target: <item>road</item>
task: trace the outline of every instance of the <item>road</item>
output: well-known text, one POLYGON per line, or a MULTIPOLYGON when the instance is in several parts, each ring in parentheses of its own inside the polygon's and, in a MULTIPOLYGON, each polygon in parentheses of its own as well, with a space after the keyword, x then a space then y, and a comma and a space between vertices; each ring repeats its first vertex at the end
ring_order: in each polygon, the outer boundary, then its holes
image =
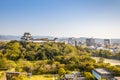
MULTIPOLYGON (((108 59, 104 58, 104 63, 110 63, 112 65, 120 65, 120 60, 108 59)), ((97 61, 99 61, 99 58, 101 57, 91 57, 97 61)))

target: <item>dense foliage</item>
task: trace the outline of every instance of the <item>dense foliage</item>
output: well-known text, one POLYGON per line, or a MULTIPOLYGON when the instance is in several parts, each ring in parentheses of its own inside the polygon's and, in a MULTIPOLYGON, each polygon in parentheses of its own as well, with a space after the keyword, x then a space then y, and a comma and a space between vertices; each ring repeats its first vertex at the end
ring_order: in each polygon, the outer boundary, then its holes
POLYGON ((92 51, 92 53, 93 56, 108 58, 109 59, 115 59, 120 60, 120 52, 116 53, 114 53, 108 50, 96 50, 92 51))
MULTIPOLYGON (((76 47, 68 45, 69 44, 59 43, 41 43, 23 42, 15 41, 12 41, 8 42, 0 42, 0 69, 15 69, 15 71, 24 72, 31 72, 34 74, 45 74, 49 73, 54 74, 58 74, 63 75, 61 74, 69 73, 69 71, 74 71, 76 70, 82 72, 87 75, 90 75, 91 75, 91 79, 89 80, 93 79, 93 76, 89 73, 92 69, 97 68, 105 68, 112 72, 117 76, 120 76, 120 66, 111 66, 111 65, 107 63, 103 63, 103 59, 100 60, 99 63, 95 63, 97 62, 89 56, 94 55, 92 54, 97 55, 98 53, 102 54, 100 52, 96 53, 98 51, 87 49, 88 48, 83 48, 79 46, 76 47)), ((109 54, 107 51, 106 53, 109 54)), ((110 53, 109 57, 111 55, 110 53)), ((103 54, 105 55, 107 54, 103 54)), ((85 76, 87 77, 89 76, 85 76)))
POLYGON ((60 56, 64 56, 72 53, 76 53, 77 49, 76 51, 76 48, 69 45, 66 45, 62 43, 39 43, 25 42, 11 41, 12 42, 5 43, 1 43, 0 48, 0 54, 1 58, 3 56, 10 60, 12 60, 16 61, 20 59, 25 59, 30 61, 41 60, 50 60, 54 59, 54 57, 62 55, 60 56))

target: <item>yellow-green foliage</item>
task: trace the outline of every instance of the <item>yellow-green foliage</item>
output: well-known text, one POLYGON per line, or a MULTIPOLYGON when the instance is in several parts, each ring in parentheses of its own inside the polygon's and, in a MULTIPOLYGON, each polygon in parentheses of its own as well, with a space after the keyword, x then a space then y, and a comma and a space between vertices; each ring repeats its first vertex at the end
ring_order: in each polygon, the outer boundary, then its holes
MULTIPOLYGON (((36 75, 34 76, 33 76, 27 79, 32 80, 53 80, 53 75, 36 75)), ((54 77, 54 80, 57 80, 57 77, 54 77)))
POLYGON ((0 80, 4 75, 4 71, 0 71, 0 80))
POLYGON ((17 76, 13 76, 11 80, 28 80, 26 75, 21 74, 17 76))

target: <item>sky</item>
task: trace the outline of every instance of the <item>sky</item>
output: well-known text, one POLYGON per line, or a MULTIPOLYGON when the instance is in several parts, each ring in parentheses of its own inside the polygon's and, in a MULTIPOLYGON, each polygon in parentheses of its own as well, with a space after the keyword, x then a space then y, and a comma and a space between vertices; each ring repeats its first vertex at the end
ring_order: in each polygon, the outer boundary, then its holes
POLYGON ((120 0, 0 0, 0 34, 5 35, 23 35, 24 32, 30 32, 32 36, 33 35, 47 36, 62 37, 86 37, 105 38, 120 38, 120 0))

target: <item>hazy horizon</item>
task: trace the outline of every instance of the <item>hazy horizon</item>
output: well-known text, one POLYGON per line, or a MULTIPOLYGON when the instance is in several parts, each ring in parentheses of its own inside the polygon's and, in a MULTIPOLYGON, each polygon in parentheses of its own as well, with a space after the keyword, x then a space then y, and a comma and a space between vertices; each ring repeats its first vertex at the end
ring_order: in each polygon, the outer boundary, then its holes
POLYGON ((1 0, 0 3, 0 34, 5 35, 23 35, 25 31, 26 32, 30 32, 33 35, 47 36, 64 37, 85 37, 104 38, 120 38, 120 13, 120 0, 1 0))
MULTIPOLYGON (((49 35, 33 35, 31 34, 32 37, 44 37, 42 38, 47 37, 45 38, 50 37, 56 38, 54 37, 59 38, 88 38, 101 39, 120 39, 120 38, 109 38, 97 37, 91 37, 87 36, 89 37, 85 36, 80 36, 76 37, 72 36, 61 36, 61 37, 49 35)), ((22 37, 23 35, 24 34, 20 35, 9 35, 5 34, 7 35, 1 34, 0 35, 1 36, 9 36, 18 37, 22 37)))

